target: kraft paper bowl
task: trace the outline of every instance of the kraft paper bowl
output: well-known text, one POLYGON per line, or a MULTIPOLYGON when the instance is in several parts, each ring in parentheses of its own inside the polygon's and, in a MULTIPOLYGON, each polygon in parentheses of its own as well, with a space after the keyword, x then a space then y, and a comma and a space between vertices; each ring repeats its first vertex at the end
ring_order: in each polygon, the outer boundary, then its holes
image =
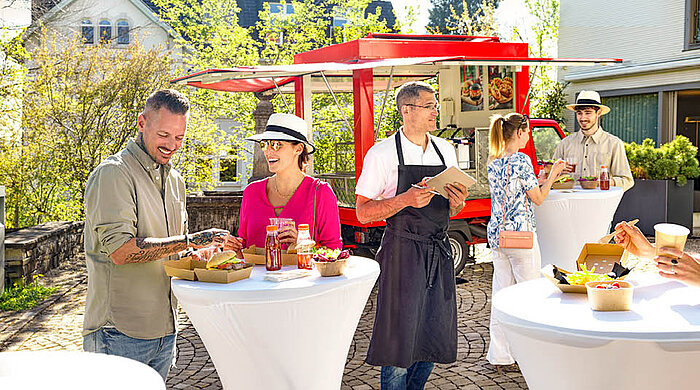
POLYGON ((326 277, 339 276, 344 274, 345 269, 347 266, 347 259, 344 259, 331 262, 320 262, 312 259, 312 263, 321 275, 321 276, 326 277))
POLYGON ((598 181, 596 180, 592 180, 594 181, 587 180, 589 181, 579 181, 580 186, 584 189, 596 189, 598 186, 598 181))
POLYGON ((589 304, 592 310, 599 311, 628 311, 632 302, 633 292, 633 286, 630 282, 618 280, 612 281, 586 282, 587 295, 589 304), (599 285, 608 285, 615 282, 619 283, 620 289, 601 289, 595 287, 599 285))

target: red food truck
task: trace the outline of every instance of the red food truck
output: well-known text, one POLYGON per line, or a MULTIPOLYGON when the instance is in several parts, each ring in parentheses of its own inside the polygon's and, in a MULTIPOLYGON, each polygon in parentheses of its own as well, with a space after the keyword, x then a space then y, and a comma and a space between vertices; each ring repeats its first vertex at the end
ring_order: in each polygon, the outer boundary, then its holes
MULTIPOLYGON (((344 245, 357 253, 372 256, 380 244, 385 222, 362 224, 357 219, 355 211, 355 182, 362 171, 364 156, 377 140, 377 130, 385 117, 385 104, 390 91, 409 81, 437 78, 440 105, 439 128, 434 134, 449 139, 455 147, 460 168, 476 178, 477 183, 470 188, 466 207, 451 220, 448 232, 456 273, 474 258, 473 244, 486 242, 486 225, 490 217, 490 194, 486 172, 488 153, 488 134, 489 116, 514 112, 529 114, 529 67, 538 65, 583 66, 621 62, 621 59, 565 59, 529 57, 527 43, 502 42, 496 37, 436 35, 371 34, 366 37, 297 54, 292 65, 242 67, 226 69, 210 69, 172 80, 190 86, 233 92, 290 93, 295 95, 294 112, 311 123, 311 93, 330 93, 337 105, 336 93, 353 93, 353 126, 346 120, 354 133, 354 172, 339 172, 314 175, 331 184, 338 198, 344 245)), ((531 157, 535 169, 540 170, 536 161, 550 158, 558 141, 565 136, 555 120, 531 119, 532 138, 522 151, 531 157)))

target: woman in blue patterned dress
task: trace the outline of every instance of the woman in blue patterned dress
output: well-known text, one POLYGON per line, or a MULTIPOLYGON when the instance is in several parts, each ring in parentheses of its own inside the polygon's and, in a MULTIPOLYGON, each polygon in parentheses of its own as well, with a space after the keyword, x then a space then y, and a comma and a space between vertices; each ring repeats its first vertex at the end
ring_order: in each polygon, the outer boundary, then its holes
MULTIPOLYGON (((497 115, 491 117, 488 173, 488 177, 491 193, 491 218, 488 225, 487 235, 492 254, 494 268, 492 290, 492 297, 501 289, 514 284, 537 278, 540 267, 540 253, 535 232, 535 221, 532 203, 539 205, 544 201, 556 179, 566 166, 565 162, 560 160, 555 163, 548 177, 540 186, 534 172, 529 156, 518 151, 527 145, 530 135, 527 116, 516 113, 511 113, 505 116, 497 115), (502 230, 513 231, 532 231, 534 236, 532 249, 499 248, 499 237, 502 230)), ((514 360, 498 319, 494 317, 492 308, 490 327, 490 341, 487 358, 490 363, 497 366, 514 364, 514 360)))

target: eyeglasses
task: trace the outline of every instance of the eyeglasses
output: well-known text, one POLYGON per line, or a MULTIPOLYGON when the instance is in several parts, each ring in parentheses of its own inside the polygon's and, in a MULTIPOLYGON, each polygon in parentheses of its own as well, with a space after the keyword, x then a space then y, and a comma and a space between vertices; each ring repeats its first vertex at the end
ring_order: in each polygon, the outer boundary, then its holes
POLYGON ((277 140, 273 140, 267 141, 268 140, 264 140, 259 142, 260 147, 263 151, 267 149, 268 145, 273 151, 277 151, 284 145, 282 141, 277 140))
POLYGON ((422 105, 410 104, 406 104, 404 105, 415 107, 422 108, 430 110, 430 111, 435 110, 439 111, 440 107, 440 104, 436 104, 430 103, 431 104, 422 105))

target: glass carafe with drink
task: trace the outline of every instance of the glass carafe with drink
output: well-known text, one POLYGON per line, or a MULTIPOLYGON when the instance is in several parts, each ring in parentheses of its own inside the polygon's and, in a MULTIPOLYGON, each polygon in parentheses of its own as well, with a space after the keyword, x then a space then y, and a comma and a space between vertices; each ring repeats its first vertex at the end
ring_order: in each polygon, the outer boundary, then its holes
POLYGON ((309 228, 309 224, 298 224, 298 236, 296 245, 297 255, 297 261, 298 269, 311 269, 311 260, 315 245, 315 241, 312 240, 310 235, 309 228))
POLYGON ((601 168, 599 180, 600 184, 600 189, 603 190, 609 190, 610 188, 610 178, 608 169, 606 165, 602 165, 601 168))
POLYGON ((275 271, 280 270, 282 266, 281 255, 281 250, 280 241, 277 234, 277 226, 273 225, 267 225, 266 230, 267 234, 265 242, 265 248, 266 270, 269 271, 275 271))

